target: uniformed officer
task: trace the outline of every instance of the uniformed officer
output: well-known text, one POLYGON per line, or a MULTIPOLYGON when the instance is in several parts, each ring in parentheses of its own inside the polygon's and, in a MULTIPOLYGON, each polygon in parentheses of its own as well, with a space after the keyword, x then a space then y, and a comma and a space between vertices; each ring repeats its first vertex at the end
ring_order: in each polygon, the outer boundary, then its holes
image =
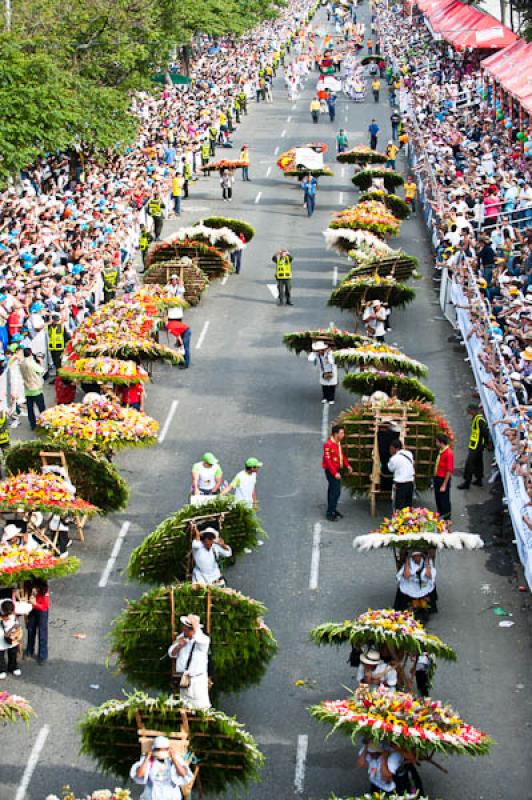
POLYGON ((283 303, 283 295, 287 305, 294 305, 291 301, 292 257, 288 250, 282 249, 275 254, 272 259, 276 266, 275 274, 278 290, 278 301, 281 306, 283 303))
POLYGON ((69 337, 64 325, 60 321, 60 313, 54 312, 51 316, 51 323, 47 326, 48 348, 52 362, 56 371, 60 368, 63 354, 69 337))
POLYGON ((479 405, 473 403, 468 405, 467 412, 472 418, 471 427, 471 431, 468 446, 468 454, 464 469, 464 479, 457 489, 469 489, 474 476, 473 484, 477 486, 482 486, 483 474, 483 453, 484 449, 489 443, 489 429, 485 418, 479 405))
POLYGON ((242 89, 239 93, 238 97, 241 109, 245 116, 246 114, 247 116, 247 97, 246 93, 244 89, 242 89))
POLYGON ((116 295, 116 292, 120 276, 120 271, 118 266, 114 266, 109 263, 105 263, 102 275, 104 287, 104 302, 106 303, 113 299, 116 295))
POLYGON ((150 245, 153 240, 152 234, 147 230, 145 225, 140 225, 139 244, 139 248, 144 266, 146 259, 150 245))
POLYGON ((160 240, 160 236, 162 231, 164 219, 163 210, 165 205, 159 193, 155 193, 148 202, 148 214, 153 218, 155 241, 160 240))
POLYGON ((216 153, 216 145, 219 132, 218 128, 213 124, 209 127, 208 131, 210 150, 210 156, 214 157, 216 153))

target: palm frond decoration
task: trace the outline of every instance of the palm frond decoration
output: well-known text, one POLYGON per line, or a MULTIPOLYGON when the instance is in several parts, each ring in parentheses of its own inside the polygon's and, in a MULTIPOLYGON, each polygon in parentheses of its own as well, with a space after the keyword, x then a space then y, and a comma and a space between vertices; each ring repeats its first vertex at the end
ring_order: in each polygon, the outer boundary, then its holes
POLYGON ((11 475, 32 470, 37 471, 42 468, 40 453, 49 450, 64 453, 70 478, 79 495, 100 509, 105 514, 122 510, 127 506, 129 495, 129 487, 116 468, 108 459, 97 453, 76 449, 69 445, 55 441, 48 443, 42 440, 29 440, 15 443, 5 453, 6 468, 11 475))
POLYGON ((344 348, 334 352, 334 359, 338 366, 345 367, 368 367, 411 374, 420 377, 426 376, 428 372, 427 366, 403 353, 397 348, 374 342, 350 348, 344 348))
POLYGON ((341 153, 337 153, 337 160, 339 163, 356 164, 382 164, 386 162, 387 158, 385 154, 372 149, 364 145, 359 145, 341 153))
POLYGON ((242 220, 238 219, 222 217, 213 217, 202 218, 201 223, 210 228, 228 228, 234 232, 237 236, 242 234, 247 242, 251 241, 255 235, 255 230, 252 225, 242 220))
POLYGON ((380 54, 369 54, 361 59, 361 63, 362 65, 366 65, 370 63, 378 63, 383 60, 384 60, 384 56, 380 54))
POLYGON ((411 207, 400 197, 398 195, 381 190, 371 189, 360 197, 360 202, 371 200, 382 202, 387 206, 394 216, 401 220, 407 219, 411 212, 411 207))
POLYGON ((384 185, 388 192, 394 192, 397 187, 404 185, 404 178, 397 172, 380 167, 368 168, 360 171, 353 176, 352 181, 355 186, 361 190, 365 191, 369 190, 373 183, 374 179, 383 179, 384 185))
POLYGON ((416 295, 414 290, 402 283, 398 282, 392 277, 381 278, 373 275, 368 277, 364 276, 344 280, 331 294, 328 305, 351 310, 356 313, 360 312, 366 303, 378 299, 392 307, 402 307, 413 301, 416 295))
POLYGON ((349 391, 360 394, 369 395, 376 391, 382 391, 389 395, 405 401, 419 399, 433 402, 435 397, 433 392, 416 378, 397 373, 385 371, 368 371, 364 372, 350 372, 343 379, 343 386, 349 391))
POLYGON ((292 177, 303 178, 309 174, 315 177, 330 177, 334 176, 334 172, 328 167, 319 168, 315 169, 309 169, 305 167, 297 169, 288 169, 283 172, 284 176, 288 177, 292 177))
POLYGON ((135 686, 168 692, 171 687, 172 663, 166 652, 173 641, 172 630, 180 632, 179 617, 191 613, 197 614, 211 638, 211 654, 213 670, 213 686, 210 693, 213 700, 221 693, 234 692, 260 682, 269 662, 275 653, 277 645, 272 633, 263 620, 266 610, 263 604, 231 589, 186 583, 177 585, 155 588, 147 592, 138 600, 132 601, 114 622, 111 632, 111 652, 116 659, 117 666, 135 686))
POLYGON ((382 256, 372 257, 368 257, 365 251, 360 251, 355 249, 348 252, 349 257, 352 258, 356 265, 345 277, 344 280, 349 280, 366 276, 394 277, 396 281, 403 282, 412 277, 416 278, 421 276, 417 273, 419 265, 418 259, 400 250, 390 250, 389 254, 382 256))
POLYGON ((221 526, 221 533, 225 542, 231 546, 234 556, 238 556, 246 549, 256 548, 259 538, 264 539, 266 534, 253 510, 229 497, 219 497, 199 507, 187 505, 174 515, 163 521, 131 554, 128 566, 128 574, 131 579, 149 583, 166 584, 186 580, 189 573, 189 560, 191 540, 191 525, 215 518, 221 526))
POLYGON ((433 634, 428 633, 422 624, 409 611, 396 611, 392 609, 384 609, 374 610, 370 609, 353 620, 346 620, 337 623, 331 622, 321 624, 311 630, 310 636, 317 645, 331 644, 337 646, 347 643, 360 650, 364 647, 387 648, 391 654, 405 654, 420 655, 425 653, 450 661, 456 661, 456 651, 433 634))
POLYGON ((310 330, 288 333, 283 336, 283 341, 287 348, 298 355, 303 352, 308 353, 312 351, 312 344, 316 341, 326 341, 332 349, 336 350, 340 348, 358 347, 371 342, 372 340, 365 336, 335 328, 329 328, 323 329, 310 330))
POLYGON ((183 357, 168 346, 147 338, 143 339, 124 336, 123 338, 103 339, 88 344, 78 351, 84 355, 108 357, 126 360, 134 360, 144 362, 160 360, 175 366, 183 363, 183 357))
POLYGON ((151 270, 156 264, 170 261, 174 262, 185 257, 196 259, 201 270, 211 279, 224 277, 231 269, 231 263, 220 250, 201 241, 171 239, 173 240, 157 242, 151 249, 146 262, 147 274, 150 275, 151 270))
POLYGON ((143 725, 147 729, 170 733, 181 729, 182 713, 186 713, 189 728, 190 748, 198 760, 200 767, 199 775, 203 791, 208 794, 219 794, 230 788, 235 791, 258 779, 265 759, 252 736, 234 719, 217 710, 195 711, 187 709, 177 697, 164 695, 153 697, 138 691, 119 699, 110 700, 97 707, 90 708, 81 721, 81 752, 94 759, 102 773, 110 773, 122 779, 128 779, 131 766, 141 757, 137 731, 137 719, 139 714, 143 725))

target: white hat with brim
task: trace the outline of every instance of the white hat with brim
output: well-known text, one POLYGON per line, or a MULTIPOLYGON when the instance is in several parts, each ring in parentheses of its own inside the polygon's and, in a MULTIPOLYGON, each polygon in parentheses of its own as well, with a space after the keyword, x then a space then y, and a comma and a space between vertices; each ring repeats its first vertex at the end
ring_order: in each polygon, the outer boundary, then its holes
POLYGON ((379 651, 371 649, 364 653, 360 654, 360 661, 365 664, 370 665, 377 665, 381 661, 381 657, 379 651))
POLYGON ((322 351, 328 348, 328 346, 326 342, 322 341, 316 341, 312 343, 312 349, 315 353, 316 352, 322 351))
POLYGON ((219 537, 219 534, 217 530, 213 527, 208 527, 200 531, 200 538, 204 538, 205 537, 209 538, 211 537, 215 539, 219 537))
POLYGON ((198 619, 198 623, 200 628, 204 627, 199 622, 199 618, 195 617, 195 615, 189 615, 187 616, 180 616, 180 621, 182 625, 188 628, 192 628, 193 624, 192 620, 194 619, 198 619))
POLYGON ((4 529, 3 533, 3 537, 2 537, 4 541, 8 541, 21 535, 22 529, 14 524, 8 524, 4 529))
POLYGON ((152 751, 159 750, 169 749, 170 745, 169 739, 165 736, 156 736, 153 741, 152 746, 152 751))

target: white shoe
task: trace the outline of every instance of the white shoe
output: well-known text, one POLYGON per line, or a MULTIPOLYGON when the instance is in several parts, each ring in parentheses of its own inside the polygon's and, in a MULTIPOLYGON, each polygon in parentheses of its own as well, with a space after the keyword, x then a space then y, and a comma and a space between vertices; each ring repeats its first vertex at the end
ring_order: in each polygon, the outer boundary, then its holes
POLYGON ((257 542, 257 544, 259 547, 264 545, 264 541, 260 539, 258 539, 257 542))
POLYGON ((3 673, 0 673, 0 680, 4 680, 8 677, 7 676, 5 672, 1 672, 3 673))
POLYGON ((328 401, 329 405, 334 405, 335 403, 335 402, 333 399, 332 401, 328 401))
POLYGON ((12 674, 16 677, 20 677, 21 675, 22 674, 20 669, 15 669, 12 674))
POLYGON ((20 421, 18 419, 14 419, 10 426, 12 428, 16 428, 20 425, 20 421))
POLYGON ((321 403, 324 404, 328 403, 327 402, 327 400, 326 399, 322 399, 321 403))
POLYGON ((23 409, 21 409, 19 413, 19 416, 25 417, 29 417, 28 416, 27 410, 23 409))

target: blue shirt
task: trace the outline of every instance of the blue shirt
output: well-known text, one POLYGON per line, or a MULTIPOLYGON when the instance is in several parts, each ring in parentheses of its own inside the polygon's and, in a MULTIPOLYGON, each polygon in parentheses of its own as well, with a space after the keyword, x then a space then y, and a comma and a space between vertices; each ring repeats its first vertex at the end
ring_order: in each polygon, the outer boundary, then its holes
POLYGON ((371 135, 376 135, 378 134, 380 130, 379 126, 375 123, 373 123, 369 125, 368 130, 371 135))

